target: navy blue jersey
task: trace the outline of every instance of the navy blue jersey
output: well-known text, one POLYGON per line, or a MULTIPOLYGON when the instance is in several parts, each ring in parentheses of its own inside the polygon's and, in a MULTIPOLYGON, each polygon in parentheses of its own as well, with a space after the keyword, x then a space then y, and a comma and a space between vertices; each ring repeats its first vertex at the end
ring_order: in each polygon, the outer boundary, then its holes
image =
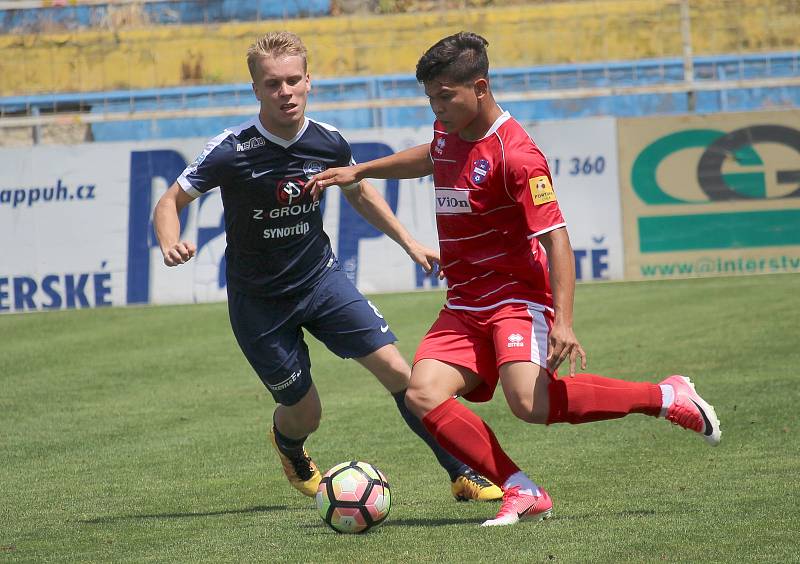
POLYGON ((333 126, 307 119, 298 134, 292 140, 284 140, 268 132, 257 117, 212 138, 197 159, 184 170, 176 182, 193 198, 217 187, 221 188, 226 234, 226 272, 228 285, 246 294, 262 296, 279 296, 304 290, 314 285, 335 260, 328 236, 323 230, 320 202, 313 202, 305 184, 310 177, 330 167, 346 166, 352 163, 351 147, 333 126))

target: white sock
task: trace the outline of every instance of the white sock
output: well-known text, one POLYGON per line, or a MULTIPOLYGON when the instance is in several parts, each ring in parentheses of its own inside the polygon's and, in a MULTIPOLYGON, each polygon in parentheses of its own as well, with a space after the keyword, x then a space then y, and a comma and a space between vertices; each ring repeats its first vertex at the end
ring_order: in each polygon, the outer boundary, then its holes
POLYGON ((674 402, 675 394, 674 388, 670 385, 666 384, 661 384, 660 386, 662 393, 662 406, 660 412, 660 417, 665 417, 668 409, 672 404, 674 402))
POLYGON ((531 495, 539 495, 539 488, 526 474, 521 471, 518 471, 508 478, 503 485, 503 489, 505 490, 518 485, 521 493, 528 493, 526 490, 530 491, 531 495))

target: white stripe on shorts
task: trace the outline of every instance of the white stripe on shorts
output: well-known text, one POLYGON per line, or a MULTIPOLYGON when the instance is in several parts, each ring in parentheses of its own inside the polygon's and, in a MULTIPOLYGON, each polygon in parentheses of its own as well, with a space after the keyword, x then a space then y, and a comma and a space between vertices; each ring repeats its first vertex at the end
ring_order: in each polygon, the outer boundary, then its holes
POLYGON ((542 312, 528 306, 528 312, 531 317, 532 324, 531 329, 531 361, 541 367, 546 368, 546 364, 548 345, 549 327, 546 318, 542 312))

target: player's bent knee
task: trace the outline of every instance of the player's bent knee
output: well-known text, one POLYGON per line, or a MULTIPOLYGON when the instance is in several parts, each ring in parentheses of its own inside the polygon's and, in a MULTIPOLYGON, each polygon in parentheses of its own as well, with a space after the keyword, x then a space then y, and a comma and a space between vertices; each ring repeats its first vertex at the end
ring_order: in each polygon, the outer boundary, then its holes
POLYGON ((437 405, 431 395, 427 393, 424 389, 413 387, 409 387, 406 392, 405 399, 406 407, 415 415, 421 419, 437 405))
POLYGON ((533 406, 534 407, 531 413, 531 417, 528 421, 529 423, 538 424, 547 424, 549 413, 549 407, 543 407, 538 404, 533 406))
POLYGON ((513 414, 519 419, 528 423, 535 424, 545 424, 547 421, 547 407, 535 403, 531 400, 519 398, 513 401, 509 401, 509 406, 513 414))
POLYGON ((533 423, 533 414, 532 405, 527 405, 523 402, 510 402, 509 406, 514 416, 523 421, 529 423, 533 423))

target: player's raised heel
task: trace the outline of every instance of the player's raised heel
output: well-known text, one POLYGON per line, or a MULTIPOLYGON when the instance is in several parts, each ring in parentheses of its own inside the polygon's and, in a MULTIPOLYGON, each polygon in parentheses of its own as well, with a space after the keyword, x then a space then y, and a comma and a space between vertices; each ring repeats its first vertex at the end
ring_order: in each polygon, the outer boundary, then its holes
POLYGON ((269 433, 272 446, 279 456, 285 475, 292 486, 304 495, 311 497, 315 496, 322 477, 317 467, 304 448, 297 456, 288 456, 281 451, 278 446, 276 440, 274 427, 271 427, 269 433))
POLYGON ((451 490, 452 494, 457 501, 463 502, 475 500, 476 501, 493 501, 502 499, 503 495, 502 489, 497 486, 488 479, 472 470, 470 470, 455 479, 451 485, 451 490))
POLYGON ((665 418, 674 424, 701 434, 710 446, 716 446, 720 443, 721 437, 720 422, 713 407, 702 398, 695 390, 695 386, 687 376, 673 375, 660 382, 660 385, 671 385, 675 394, 672 405, 668 408, 665 418))

